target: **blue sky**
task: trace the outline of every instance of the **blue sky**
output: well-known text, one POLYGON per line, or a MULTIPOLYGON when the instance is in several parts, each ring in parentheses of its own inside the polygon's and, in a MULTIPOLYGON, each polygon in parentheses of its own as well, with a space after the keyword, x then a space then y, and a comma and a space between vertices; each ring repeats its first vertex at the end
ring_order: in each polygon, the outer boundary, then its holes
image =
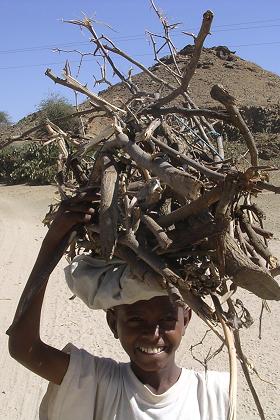
MULTIPOLYGON (((74 54, 54 53, 51 48, 76 49, 83 51, 92 51, 92 44, 88 43, 89 35, 84 31, 80 31, 79 27, 62 23, 62 19, 80 19, 84 13, 112 26, 114 31, 107 29, 102 23, 95 26, 100 33, 106 33, 122 48, 146 65, 153 64, 153 55, 145 33, 146 28, 156 33, 160 29, 158 21, 147 0, 104 0, 100 1, 88 0, 50 0, 46 1, 34 0, 1 0, 0 51, 0 84, 1 94, 0 111, 6 111, 14 122, 34 111, 41 100, 53 93, 59 93, 73 102, 74 94, 66 88, 54 85, 52 81, 43 74, 48 66, 59 76, 66 59, 70 60, 72 72, 75 76, 78 63, 78 56, 74 54)), ((215 15, 212 30, 212 34, 205 45, 228 45, 243 58, 254 62, 271 71, 280 75, 280 0, 274 0, 188 0, 158 0, 157 4, 169 19, 170 22, 182 22, 181 30, 197 32, 203 12, 208 9, 212 9, 215 15)), ((99 78, 99 70, 93 58, 88 58, 80 74, 79 79, 93 89, 93 73, 99 78)), ((178 48, 190 43, 191 39, 180 34, 179 29, 174 35, 174 41, 178 48)), ((124 63, 118 64, 125 70, 124 63)), ((80 95, 79 100, 84 100, 80 95)))

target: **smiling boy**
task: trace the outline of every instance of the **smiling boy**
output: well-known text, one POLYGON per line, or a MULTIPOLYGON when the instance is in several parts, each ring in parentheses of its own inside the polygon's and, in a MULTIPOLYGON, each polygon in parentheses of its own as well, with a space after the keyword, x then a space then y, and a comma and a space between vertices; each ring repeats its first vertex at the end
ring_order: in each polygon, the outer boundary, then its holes
POLYGON ((122 305, 113 310, 109 310, 107 314, 108 323, 115 337, 119 339, 123 348, 129 356, 131 368, 140 381, 145 384, 148 384, 150 389, 156 394, 162 394, 175 384, 180 376, 181 370, 175 363, 175 354, 190 318, 191 310, 184 309, 171 303, 168 297, 161 296, 145 301, 139 301, 130 305, 122 305))
POLYGON ((191 311, 170 301, 165 291, 155 287, 148 287, 131 275, 129 268, 120 263, 118 267, 83 256, 74 261, 66 271, 67 281, 72 290, 92 308, 105 309, 108 325, 130 358, 130 363, 118 363, 112 359, 100 358, 70 344, 62 351, 56 349, 42 342, 40 335, 40 314, 46 285, 53 266, 52 261, 62 256, 65 243, 76 226, 81 223, 88 223, 93 212, 90 203, 94 198, 91 194, 84 194, 80 200, 72 200, 68 207, 64 205, 59 211, 44 240, 37 259, 24 291, 23 297, 34 283, 40 281, 42 285, 40 292, 34 297, 28 309, 9 329, 9 349, 12 356, 26 367, 51 382, 40 408, 40 420, 126 420, 141 419, 223 420, 227 419, 228 401, 228 374, 223 372, 200 373, 180 368, 175 362, 175 354, 191 317, 191 311))

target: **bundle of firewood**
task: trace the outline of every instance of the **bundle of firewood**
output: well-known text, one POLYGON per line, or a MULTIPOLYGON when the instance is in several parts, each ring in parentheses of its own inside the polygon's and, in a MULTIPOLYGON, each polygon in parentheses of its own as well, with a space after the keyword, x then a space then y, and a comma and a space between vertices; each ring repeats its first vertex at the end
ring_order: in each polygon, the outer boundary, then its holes
MULTIPOLYGON (((232 161, 224 161, 211 143, 208 149, 189 133, 188 120, 170 114, 160 118, 153 118, 146 111, 135 115, 137 122, 128 115, 105 128, 101 135, 86 144, 78 145, 72 154, 61 154, 59 162, 60 169, 57 179, 62 199, 67 199, 72 195, 93 188, 101 192, 100 203, 94 203, 96 210, 92 223, 76 234, 69 251, 69 258, 75 256, 77 252, 89 252, 108 260, 117 255, 126 260, 139 277, 158 274, 163 286, 168 288, 171 293, 184 300, 200 315, 212 318, 212 312, 202 299, 207 295, 221 296, 222 301, 235 292, 238 286, 248 290, 263 299, 280 300, 280 287, 273 277, 277 270, 277 260, 267 247, 267 240, 272 234, 263 228, 264 213, 252 202, 250 197, 272 186, 263 180, 267 176, 262 167, 255 165, 243 171, 237 170, 232 161), (86 157, 94 148, 95 152, 92 164, 86 157), (67 167, 72 169, 72 181, 67 176, 67 167)), ((52 208, 45 221, 50 222, 57 209, 52 208)), ((224 92, 221 87, 215 86, 216 90, 224 92)), ((215 133, 216 137, 221 142, 221 136, 215 133)), ((61 134, 60 142, 66 142, 61 134)), ((50 128, 55 126, 48 122, 50 128)))
MULTIPOLYGON (((182 67, 177 64, 178 58, 169 34, 171 27, 152 3, 162 22, 166 35, 164 42, 169 45, 171 53, 171 64, 168 68, 177 83, 173 86, 161 79, 122 51, 107 37, 97 35, 90 19, 70 22, 88 30, 96 47, 95 54, 103 57, 110 65, 130 92, 129 100, 120 106, 113 104, 92 92, 71 76, 68 66, 65 67, 65 79, 57 78, 49 68, 45 73, 56 82, 86 94, 90 99, 91 107, 84 112, 96 112, 95 116, 103 115, 107 123, 96 137, 74 136, 61 130, 58 126, 47 120, 46 125, 51 141, 56 141, 60 148, 57 181, 62 199, 81 191, 91 188, 101 189, 101 200, 97 207, 93 223, 77 235, 70 251, 71 258, 76 252, 73 248, 89 251, 108 260, 115 255, 121 256, 131 264, 140 277, 157 274, 164 287, 191 306, 201 316, 213 319, 213 312, 203 300, 206 295, 220 297, 223 301, 233 294, 238 286, 246 289, 263 299, 280 300, 280 287, 273 277, 278 271, 276 258, 271 254, 266 241, 272 234, 264 229, 262 212, 250 198, 265 189, 277 192, 277 188, 268 183, 268 171, 274 168, 258 166, 258 155, 253 136, 238 110, 233 97, 220 85, 212 86, 211 97, 224 106, 218 111, 198 108, 188 94, 189 83, 198 63, 203 43, 210 30, 213 14, 209 11, 205 12, 199 34, 195 37, 191 55, 182 67), (225 159, 225 154, 222 134, 215 129, 217 122, 221 128, 221 122, 234 125, 244 137, 250 158, 243 161, 243 169, 241 163, 231 158, 225 159), (143 92, 134 81, 130 73, 126 78, 116 67, 110 53, 119 55, 141 67, 155 84, 154 92, 143 92)), ((155 38, 150 34, 158 61, 155 38)))
MULTIPOLYGON (((85 252, 110 260, 114 255, 126 261, 138 277, 144 280, 153 276, 169 292, 172 299, 185 302, 223 339, 216 323, 222 324, 229 350, 232 330, 237 353, 252 390, 246 362, 239 344, 238 329, 251 323, 249 311, 243 310, 241 316, 233 298, 238 287, 248 290, 264 300, 280 300, 280 287, 274 278, 279 272, 278 262, 269 249, 267 241, 273 235, 263 226, 264 214, 251 198, 266 189, 278 193, 280 189, 268 183, 268 172, 274 168, 259 166, 257 149, 252 135, 237 107, 234 98, 220 85, 212 86, 211 97, 223 106, 216 110, 198 108, 188 92, 189 85, 198 63, 204 40, 210 31, 213 15, 210 11, 205 12, 198 36, 191 34, 195 45, 187 47, 191 52, 182 64, 171 37, 171 32, 177 25, 170 25, 150 1, 161 21, 165 35, 160 38, 149 32, 157 62, 173 77, 174 85, 164 80, 120 49, 106 35, 98 36, 90 19, 70 22, 89 31, 95 48, 94 54, 104 59, 128 90, 130 96, 126 102, 112 103, 97 95, 72 77, 67 63, 64 78, 57 77, 49 68, 46 75, 56 82, 88 96, 90 104, 87 109, 76 112, 73 116, 91 115, 91 120, 102 117, 105 122, 99 134, 93 137, 85 133, 78 135, 63 132, 58 124, 48 121, 44 124, 49 136, 47 143, 56 142, 60 150, 56 180, 62 201, 89 189, 95 189, 101 193, 100 203, 93 203, 96 210, 91 224, 78 230, 73 237, 66 254, 71 259, 78 253, 85 252), (221 129, 224 123, 234 125, 243 137, 248 149, 246 155, 237 159, 226 157, 221 129), (140 89, 131 74, 124 75, 115 64, 114 55, 121 57, 141 69, 151 81, 154 90, 147 92, 140 89), (169 66, 159 58, 158 40, 168 47, 170 52, 169 66)), ((58 208, 53 205, 44 222, 50 224, 58 208)), ((102 82, 107 83, 105 66, 102 70, 102 82)), ((32 129, 19 137, 30 136, 32 129)))

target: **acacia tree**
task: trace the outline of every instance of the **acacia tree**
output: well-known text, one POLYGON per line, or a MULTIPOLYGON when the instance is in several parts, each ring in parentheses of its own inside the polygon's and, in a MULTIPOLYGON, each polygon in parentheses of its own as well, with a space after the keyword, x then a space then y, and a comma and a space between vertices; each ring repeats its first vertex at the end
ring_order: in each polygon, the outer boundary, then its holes
POLYGON ((78 118, 68 119, 68 117, 73 114, 74 108, 71 104, 68 99, 56 93, 52 93, 48 98, 41 100, 36 109, 40 112, 40 120, 48 119, 54 123, 58 123, 61 128, 66 131, 72 131, 77 133, 79 130, 79 122, 78 118))
POLYGON ((10 117, 8 113, 4 111, 0 111, 0 125, 2 126, 6 126, 11 124, 11 122, 10 117))

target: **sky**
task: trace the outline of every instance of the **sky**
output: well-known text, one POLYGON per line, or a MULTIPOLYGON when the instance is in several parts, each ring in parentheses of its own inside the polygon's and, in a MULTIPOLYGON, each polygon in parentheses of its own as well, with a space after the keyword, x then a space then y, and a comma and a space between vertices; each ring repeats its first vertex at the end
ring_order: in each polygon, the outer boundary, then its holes
MULTIPOLYGON (((47 68, 51 68, 56 75, 60 76, 66 60, 69 59, 72 75, 76 77, 80 57, 78 53, 54 52, 55 48, 66 50, 78 50, 83 53, 95 51, 93 45, 90 41, 90 34, 76 26, 62 21, 69 19, 82 19, 85 14, 95 20, 95 27, 99 34, 105 33, 122 49, 147 66, 154 64, 152 49, 145 31, 160 33, 161 28, 158 20, 148 0, 47 0, 1 0, 0 7, 1 16, 0 35, 0 111, 6 111, 14 122, 35 111, 42 100, 53 94, 60 94, 73 103, 75 99, 73 92, 67 88, 57 85, 44 74, 47 68)), ((215 13, 211 32, 204 46, 226 45, 244 59, 255 62, 266 69, 280 75, 280 0, 156 0, 156 4, 168 19, 169 23, 180 23, 173 35, 174 44, 179 49, 192 42, 191 38, 181 33, 183 31, 198 33, 203 13, 209 9, 215 13)), ((77 78, 95 92, 106 88, 105 85, 94 86, 95 78, 100 79, 100 69, 93 56, 85 56, 83 65, 77 78)), ((127 65, 120 61, 116 61, 123 71, 127 71, 127 65)), ((77 100, 81 102, 85 99, 81 94, 77 100)), ((114 77, 113 82, 117 83, 118 79, 114 77)))

